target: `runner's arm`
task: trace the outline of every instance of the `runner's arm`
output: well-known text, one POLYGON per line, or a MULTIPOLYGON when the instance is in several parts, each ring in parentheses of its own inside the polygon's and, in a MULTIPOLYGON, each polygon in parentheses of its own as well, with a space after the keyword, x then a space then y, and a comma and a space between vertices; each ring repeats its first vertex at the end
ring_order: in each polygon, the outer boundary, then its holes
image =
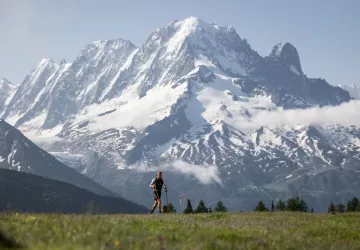
POLYGON ((154 188, 155 186, 154 181, 155 183, 155 179, 153 179, 150 184, 149 186, 150 188, 154 188))

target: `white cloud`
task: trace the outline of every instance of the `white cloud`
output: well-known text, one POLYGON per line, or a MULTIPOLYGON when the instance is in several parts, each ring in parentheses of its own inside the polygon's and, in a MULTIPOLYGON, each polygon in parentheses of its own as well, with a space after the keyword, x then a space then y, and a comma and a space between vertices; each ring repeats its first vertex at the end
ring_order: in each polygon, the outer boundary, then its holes
POLYGON ((333 123, 337 123, 345 125, 351 125, 360 126, 360 117, 359 113, 360 107, 360 100, 352 100, 352 101, 336 106, 319 107, 315 107, 307 109, 279 110, 273 111, 262 111, 253 116, 248 124, 252 127, 258 127, 263 125, 273 127, 277 126, 286 125, 292 126, 301 124, 302 125, 323 125, 333 123))
POLYGON ((299 109, 285 110, 276 106, 272 101, 270 96, 261 96, 249 97, 241 91, 241 89, 233 84, 230 80, 223 76, 218 75, 217 80, 212 83, 207 84, 205 88, 201 88, 192 90, 198 95, 189 101, 189 107, 187 111, 187 116, 191 123, 196 124, 206 122, 215 125, 220 121, 224 121, 234 127, 244 132, 253 130, 263 126, 273 127, 285 125, 291 126, 298 125, 322 125, 336 123, 347 125, 360 125, 360 118, 359 114, 360 106, 360 100, 355 100, 336 106, 316 107, 305 109, 299 109), (238 97, 238 101, 233 101, 231 94, 238 97), (249 118, 247 114, 252 114, 249 118))
POLYGON ((38 144, 44 143, 49 145, 53 143, 60 142, 66 142, 70 143, 71 141, 60 137, 49 135, 45 136, 36 136, 32 137, 30 136, 28 137, 33 143, 38 144))
POLYGON ((177 172, 181 174, 194 176, 200 183, 205 184, 217 183, 223 185, 222 181, 220 177, 220 173, 217 166, 213 165, 194 165, 180 160, 176 160, 176 161, 158 166, 148 166, 140 165, 128 167, 134 170, 140 172, 147 172, 166 171, 173 172, 171 171, 177 172))
POLYGON ((213 165, 194 165, 183 161, 177 160, 172 163, 168 166, 167 167, 177 172, 187 175, 187 174, 192 175, 198 179, 202 184, 209 184, 213 182, 215 182, 221 185, 222 185, 222 182, 219 175, 220 174, 218 169, 217 166, 213 165))
POLYGON ((66 142, 70 143, 71 141, 64 138, 58 137, 57 135, 61 130, 62 126, 58 126, 52 129, 46 130, 40 130, 28 128, 24 125, 20 128, 20 130, 23 134, 25 136, 30 140, 36 144, 42 144, 40 143, 51 144, 57 142, 66 142))

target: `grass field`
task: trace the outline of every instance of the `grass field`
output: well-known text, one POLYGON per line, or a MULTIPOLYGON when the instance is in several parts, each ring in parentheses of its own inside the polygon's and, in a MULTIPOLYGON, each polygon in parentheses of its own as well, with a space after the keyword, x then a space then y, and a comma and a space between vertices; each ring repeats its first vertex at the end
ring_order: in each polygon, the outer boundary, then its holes
MULTIPOLYGON (((360 249, 360 213, 335 215, 308 213, 293 213, 289 212, 259 213, 252 213, 218 213, 185 215, 180 214, 126 215, 72 215, 10 214, 0 214, 0 229, 7 237, 11 237, 28 249, 115 249, 184 249, 188 250, 203 249, 328 249, 360 249)), ((0 249, 6 249, 1 245, 4 240, 0 236, 0 249)))

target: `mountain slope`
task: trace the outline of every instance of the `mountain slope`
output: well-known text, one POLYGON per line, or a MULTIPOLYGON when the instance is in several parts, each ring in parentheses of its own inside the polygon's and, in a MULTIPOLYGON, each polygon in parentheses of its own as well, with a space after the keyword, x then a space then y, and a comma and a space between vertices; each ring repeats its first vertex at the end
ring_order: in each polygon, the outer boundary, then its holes
POLYGON ((28 111, 41 100, 42 93, 46 90, 45 86, 49 83, 59 67, 59 65, 52 61, 53 60, 44 59, 40 61, 37 67, 28 74, 15 93, 5 110, 3 116, 8 118, 13 117, 13 121, 19 124, 28 111))
POLYGON ((92 180, 79 173, 75 170, 63 164, 51 155, 36 145, 28 139, 18 130, 7 123, 3 120, 0 120, 0 168, 8 169, 30 173, 44 177, 56 180, 67 182, 72 184, 89 190, 95 193, 103 195, 115 196, 116 194, 102 187, 92 180))
POLYGON ((0 188, 7 191, 0 193, 0 211, 17 211, 33 213, 84 213, 88 212, 95 213, 143 213, 148 212, 146 208, 120 198, 101 196, 84 189, 80 188, 68 183, 44 178, 36 175, 5 169, 0 169, 0 188))
POLYGON ((136 48, 131 42, 120 39, 108 41, 97 41, 85 46, 73 63, 67 63, 63 60, 60 65, 48 59, 43 59, 39 64, 25 79, 9 104, 3 116, 5 118, 15 125, 19 126, 28 121, 35 120, 37 125, 46 128, 51 128, 59 124, 64 122, 80 109, 87 105, 98 102, 102 99, 108 83, 113 80, 136 48))
POLYGON ((14 85, 9 81, 5 78, 0 78, 0 114, 4 111, 6 107, 11 100, 18 86, 14 85))
MULTIPOLYGON (((213 203, 222 198, 230 209, 241 209, 254 204, 259 197, 272 199, 295 194, 304 187, 309 175, 325 179, 328 186, 338 186, 340 195, 336 199, 347 199, 348 191, 345 184, 350 181, 340 175, 329 175, 323 170, 332 171, 343 169, 344 176, 358 177, 360 156, 359 125, 353 123, 354 119, 339 121, 338 117, 324 117, 324 112, 318 108, 351 109, 353 114, 354 106, 348 91, 328 84, 325 80, 308 78, 302 69, 299 53, 291 43, 277 43, 268 57, 262 57, 230 26, 222 26, 207 23, 195 17, 190 17, 183 20, 173 22, 152 32, 140 49, 123 40, 95 42, 85 47, 75 61, 62 73, 57 72, 61 77, 44 89, 50 89, 39 104, 40 109, 31 109, 26 116, 9 106, 4 117, 60 160, 109 189, 137 202, 145 205, 152 202, 148 187, 148 183, 157 169, 163 169, 173 188, 170 199, 177 199, 180 191, 195 201, 203 199, 213 203), (296 190, 289 184, 293 179, 300 180, 296 190), (285 186, 290 192, 283 193, 285 186)), ((325 184, 322 191, 308 190, 312 200, 329 199, 325 184)), ((39 86, 48 86, 42 82, 39 86)))
POLYGON ((352 84, 354 85, 340 85, 338 86, 349 92, 350 96, 355 99, 360 99, 360 87, 356 86, 358 85, 352 84))

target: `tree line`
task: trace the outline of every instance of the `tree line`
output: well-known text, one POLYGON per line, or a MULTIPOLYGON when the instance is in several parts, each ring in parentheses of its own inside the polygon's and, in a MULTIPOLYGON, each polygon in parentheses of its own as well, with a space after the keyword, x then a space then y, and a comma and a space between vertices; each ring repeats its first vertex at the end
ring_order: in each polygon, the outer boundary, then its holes
MULTIPOLYGON (((291 198, 289 199, 285 202, 280 199, 274 206, 274 204, 272 200, 271 207, 272 208, 269 208, 265 205, 263 201, 259 201, 257 205, 254 209, 254 211, 291 211, 308 212, 308 207, 305 201, 297 196, 295 198, 291 198)), ((360 202, 359 198, 355 197, 351 198, 353 199, 348 200, 347 205, 340 203, 336 205, 335 205, 332 201, 328 207, 328 211, 329 213, 333 213, 337 212, 339 213, 350 212, 360 212, 360 202)), ((312 213, 313 209, 311 208, 310 212, 312 213)))
MULTIPOLYGON (((289 198, 288 200, 284 201, 280 199, 275 204, 272 200, 271 204, 268 208, 264 202, 260 200, 254 210, 258 212, 275 211, 288 211, 309 212, 313 213, 315 211, 311 207, 310 212, 306 202, 298 196, 294 198, 289 198)), ((354 197, 348 201, 346 206, 342 203, 335 205, 332 201, 328 207, 328 212, 330 213, 339 212, 337 213, 352 212, 360 212, 360 201, 358 197, 354 197)), ((213 212, 212 208, 206 206, 204 201, 202 199, 194 210, 192 206, 190 199, 187 200, 187 205, 183 212, 184 214, 201 213, 209 213, 213 212)), ((222 201, 218 201, 214 209, 214 212, 227 212, 229 210, 225 206, 222 201)), ((176 210, 170 202, 167 207, 167 212, 176 213, 176 210)))
POLYGON ((355 197, 351 198, 353 199, 348 200, 346 208, 345 205, 346 204, 340 203, 336 205, 335 205, 332 201, 328 207, 328 212, 330 213, 339 212, 337 213, 352 212, 360 212, 360 203, 359 198, 355 197))
MULTIPOLYGON (((187 205, 183 212, 184 214, 201 213, 212 213, 213 211, 213 210, 210 206, 208 207, 206 206, 204 201, 202 199, 194 210, 193 208, 190 199, 187 200, 187 205)), ((228 208, 226 208, 222 201, 218 201, 214 209, 214 213, 215 212, 227 212, 228 210, 228 208)), ((171 213, 176 213, 176 209, 174 207, 170 202, 166 208, 166 212, 171 213)))
MULTIPOLYGON (((281 199, 277 201, 277 202, 274 206, 273 200, 271 203, 271 207, 269 208, 265 205, 263 201, 259 201, 257 205, 254 209, 254 211, 262 212, 267 211, 291 211, 308 212, 308 207, 305 201, 298 196, 294 197, 296 198, 290 198, 286 201, 281 200, 281 199)), ((313 212, 313 208, 311 208, 310 212, 313 212)))

